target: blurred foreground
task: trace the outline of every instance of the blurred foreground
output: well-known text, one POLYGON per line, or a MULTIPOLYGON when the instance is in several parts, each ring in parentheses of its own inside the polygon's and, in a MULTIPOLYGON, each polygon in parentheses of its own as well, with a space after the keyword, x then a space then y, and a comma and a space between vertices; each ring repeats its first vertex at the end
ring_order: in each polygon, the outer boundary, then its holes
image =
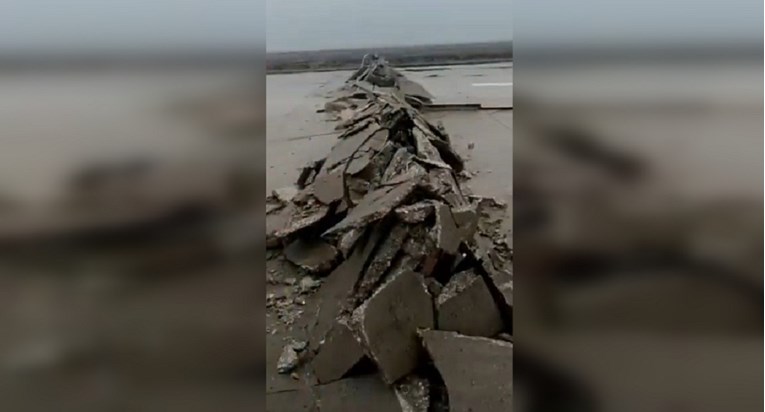
POLYGON ((627 54, 573 58, 574 52, 538 54, 536 48, 516 48, 514 231, 516 285, 514 334, 518 345, 515 373, 517 410, 679 411, 762 410, 763 251, 763 155, 762 58, 748 56, 698 57, 623 59, 627 54))
POLYGON ((0 122, 4 125, 0 139, 0 323, 0 408, 7 411, 204 410, 253 410, 261 384, 262 325, 263 267, 262 219, 264 116, 262 73, 246 65, 131 67, 30 68, 0 72, 0 122))

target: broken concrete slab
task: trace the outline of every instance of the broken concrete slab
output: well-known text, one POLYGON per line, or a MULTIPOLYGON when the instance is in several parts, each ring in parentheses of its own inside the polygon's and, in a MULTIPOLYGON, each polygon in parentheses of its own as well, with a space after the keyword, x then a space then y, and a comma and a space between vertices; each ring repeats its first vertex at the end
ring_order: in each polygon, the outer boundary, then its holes
POLYGON ((365 170, 369 165, 372 160, 383 148, 387 142, 389 133, 387 129, 378 129, 369 139, 362 144, 356 153, 350 158, 347 166, 345 169, 345 174, 356 175, 365 170))
POLYGON ((363 348, 354 335, 348 322, 344 318, 339 318, 335 322, 320 346, 318 352, 311 362, 315 376, 320 384, 326 384, 340 379, 355 365, 365 356, 363 348))
POLYGON ((454 275, 443 289, 436 300, 437 326, 438 330, 452 331, 471 336, 492 337, 504 329, 504 324, 498 308, 484 280, 471 269, 454 275))
POLYGON ((326 385, 321 385, 314 388, 317 395, 317 402, 321 411, 332 412, 359 411, 372 412, 383 412, 400 411, 400 406, 398 400, 393 390, 385 385, 376 374, 364 376, 346 378, 326 385))
POLYGON ((418 157, 428 161, 428 163, 436 167, 440 167, 448 169, 452 168, 442 160, 440 154, 436 148, 430 141, 429 137, 418 128, 413 128, 412 132, 415 143, 415 147, 418 157))
POLYGON ((347 137, 342 136, 332 149, 323 167, 324 170, 331 171, 339 165, 351 159, 366 142, 369 139, 376 133, 380 126, 375 122, 370 122, 360 130, 356 131, 349 131, 347 137))
POLYGON ((408 226, 399 224, 392 227, 388 232, 387 236, 376 250, 370 261, 364 274, 363 274, 355 292, 356 302, 359 303, 368 297, 379 285, 383 276, 391 265, 402 246, 408 235, 408 226))
POLYGON ((437 150, 442 160, 452 168, 455 172, 459 173, 465 171, 464 161, 448 142, 443 140, 435 139, 431 139, 430 142, 437 150))
POLYGON ((392 211, 392 209, 404 202, 417 186, 417 182, 412 180, 390 187, 384 187, 373 191, 367 194, 356 207, 353 208, 343 220, 336 225, 325 232, 323 236, 330 236, 350 229, 362 227, 380 219, 392 211))
POLYGON ((513 389, 513 344, 503 341, 477 337, 469 337, 452 332, 434 331, 430 330, 420 332, 424 345, 445 383, 448 391, 450 411, 457 412, 482 411, 512 411, 513 389))
POLYGON ((343 257, 347 257, 354 246, 360 237, 364 232, 364 228, 354 228, 349 230, 340 237, 337 243, 337 249, 339 250, 343 257))
POLYGON ((288 203, 292 201, 299 192, 298 188, 294 186, 288 186, 282 188, 276 189, 272 191, 272 196, 278 201, 284 203, 288 203))
POLYGON ((390 280, 383 285, 361 306, 354 311, 353 320, 359 331, 368 355, 376 363, 385 382, 391 384, 412 371, 418 364, 421 354, 417 333, 419 329, 432 328, 434 324, 433 302, 419 274, 412 271, 406 271, 394 275, 390 280))
POLYGON ((461 238, 463 241, 467 241, 473 238, 476 232, 478 225, 478 215, 474 207, 469 205, 459 208, 452 208, 452 214, 453 218, 461 234, 461 238))
POLYGON ((417 334, 420 327, 436 328, 436 303, 450 329, 477 334, 490 334, 484 330, 512 325, 511 318, 504 325, 494 316, 488 316, 492 327, 464 322, 465 306, 473 313, 511 309, 500 287, 506 285, 501 275, 513 252, 487 230, 499 231, 500 224, 484 218, 468 200, 469 188, 461 188, 457 176, 463 161, 452 148, 446 130, 430 123, 411 105, 421 105, 426 101, 397 89, 375 86, 369 82, 398 82, 400 74, 385 65, 373 68, 367 63, 336 97, 341 101, 334 115, 345 119, 337 126, 343 129, 327 160, 311 166, 298 183, 301 189, 287 205, 278 200, 266 205, 271 214, 289 222, 288 204, 311 212, 317 205, 329 207, 324 217, 277 240, 279 245, 302 249, 296 239, 308 244, 320 240, 337 250, 338 267, 326 278, 317 292, 304 295, 299 274, 288 277, 288 296, 278 297, 277 283, 269 291, 268 315, 288 326, 291 333, 308 340, 314 363, 298 371, 305 374, 295 378, 302 384, 320 384, 312 389, 321 410, 368 410, 368 398, 358 407, 341 402, 344 391, 331 391, 331 400, 320 395, 325 388, 356 386, 346 376, 376 369, 398 403, 388 410, 425 411, 429 402, 438 407, 445 406, 448 398, 438 379, 424 382, 433 384, 430 401, 422 387, 404 377, 415 370, 431 377, 432 368, 420 355, 424 352, 417 334), (288 309, 294 304, 304 315, 296 325, 288 309), (472 276, 454 275, 465 270, 476 271, 472 276), (478 258, 469 247, 482 249, 478 258))
POLYGON ((297 239, 284 248, 284 256, 291 262, 313 274, 319 274, 327 271, 331 269, 338 255, 337 250, 330 244, 322 240, 311 240, 297 239))
POLYGON ((303 324, 310 328, 310 338, 309 342, 313 350, 317 350, 319 345, 331 328, 337 317, 346 306, 350 297, 365 265, 373 251, 382 237, 383 231, 378 228, 372 228, 362 237, 351 255, 336 268, 332 272, 316 293, 316 297, 319 302, 319 308, 317 313, 307 313, 303 324))
POLYGON ((423 201, 411 205, 403 206, 396 208, 395 213, 399 220, 405 223, 414 224, 424 222, 435 210, 433 202, 427 201, 423 201))
POLYGON ((440 203, 435 206, 436 222, 432 229, 432 235, 437 248, 450 255, 456 255, 457 251, 462 240, 461 235, 453 219, 451 210, 446 204, 440 203))
POLYGON ((299 206, 294 203, 290 203, 282 210, 267 216, 266 221, 266 235, 267 247, 273 247, 279 244, 283 240, 299 231, 309 227, 321 221, 329 213, 329 207, 316 201, 311 202, 307 205, 299 206))
POLYGON ((343 198, 344 190, 344 180, 342 170, 336 169, 333 172, 327 172, 322 170, 315 180, 313 184, 316 198, 324 204, 329 205, 343 198))

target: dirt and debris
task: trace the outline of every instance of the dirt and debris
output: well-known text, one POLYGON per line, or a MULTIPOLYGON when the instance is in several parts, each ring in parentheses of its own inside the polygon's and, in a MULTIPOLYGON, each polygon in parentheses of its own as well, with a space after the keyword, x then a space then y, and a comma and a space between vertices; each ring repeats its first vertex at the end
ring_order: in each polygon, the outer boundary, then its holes
MULTIPOLYGON (((267 203, 267 243, 270 259, 284 261, 281 267, 302 271, 301 275, 282 276, 268 294, 268 307, 286 327, 286 335, 306 336, 308 343, 304 350, 287 344, 277 369, 310 378, 317 405, 344 405, 348 399, 335 399, 339 392, 353 391, 349 399, 371 391, 393 409, 414 412, 432 410, 432 394, 438 394, 439 405, 450 402, 454 377, 421 372, 441 368, 443 351, 460 350, 459 361, 468 363, 473 352, 477 361, 492 362, 486 357, 511 355, 511 345, 497 337, 501 332, 512 337, 512 248, 508 239, 506 206, 495 199, 474 196, 460 184, 467 180, 463 160, 453 148, 444 126, 431 124, 417 109, 433 97, 419 85, 407 79, 377 56, 369 56, 324 109, 329 114, 338 115, 340 135, 328 156, 305 167, 294 187, 273 192, 267 203), (438 330, 458 332, 464 335, 440 335, 438 330)), ((454 411, 475 401, 474 411, 512 397, 503 385, 497 399, 483 399, 483 386, 513 384, 509 370, 491 367, 456 392, 454 411)), ((493 360, 495 365, 506 365, 512 358, 493 360)))

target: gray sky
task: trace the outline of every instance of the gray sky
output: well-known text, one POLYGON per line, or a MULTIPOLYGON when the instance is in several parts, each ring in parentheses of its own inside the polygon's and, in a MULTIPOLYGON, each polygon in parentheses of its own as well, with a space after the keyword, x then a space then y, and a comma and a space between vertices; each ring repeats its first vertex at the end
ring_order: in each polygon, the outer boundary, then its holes
POLYGON ((267 0, 267 50, 272 51, 306 50, 379 46, 461 43, 512 39, 512 5, 510 0, 267 0))
POLYGON ((655 44, 676 41, 707 43, 719 41, 762 39, 763 0, 463 0, 0 0, 0 52, 20 51, 159 50, 245 48, 262 49, 265 37, 268 51, 470 42, 500 40, 515 40, 518 46, 545 43, 561 45, 580 43, 591 44, 628 41, 655 44))
POLYGON ((238 48, 262 48, 265 33, 264 0, 0 0, 0 52, 15 51, 55 51, 59 52, 100 50, 115 51, 126 51, 238 48))

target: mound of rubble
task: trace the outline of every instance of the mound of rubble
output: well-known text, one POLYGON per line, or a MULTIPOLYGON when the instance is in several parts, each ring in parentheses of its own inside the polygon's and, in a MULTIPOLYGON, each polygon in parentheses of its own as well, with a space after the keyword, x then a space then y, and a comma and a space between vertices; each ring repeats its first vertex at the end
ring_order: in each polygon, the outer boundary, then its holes
POLYGON ((267 199, 267 244, 270 258, 299 268, 304 278, 287 282, 296 292, 268 296, 267 302, 284 324, 300 323, 305 341, 295 336, 283 349, 277 365, 278 372, 308 383, 324 410, 356 410, 353 406, 335 398, 342 395, 320 396, 333 385, 349 385, 348 379, 376 372, 392 406, 378 410, 426 411, 431 410, 480 411, 510 410, 512 372, 512 253, 506 236, 498 230, 506 206, 495 200, 472 195, 457 178, 464 168, 463 159, 452 149, 448 133, 427 121, 413 105, 422 103, 419 85, 400 88, 401 84, 412 83, 377 57, 366 60, 346 84, 340 102, 352 95, 357 102, 351 116, 337 126, 343 131, 327 157, 304 167, 295 186, 274 191, 267 199), (304 311, 306 295, 317 303, 315 308, 304 311), (342 405, 342 409, 332 409, 328 404, 342 405))

